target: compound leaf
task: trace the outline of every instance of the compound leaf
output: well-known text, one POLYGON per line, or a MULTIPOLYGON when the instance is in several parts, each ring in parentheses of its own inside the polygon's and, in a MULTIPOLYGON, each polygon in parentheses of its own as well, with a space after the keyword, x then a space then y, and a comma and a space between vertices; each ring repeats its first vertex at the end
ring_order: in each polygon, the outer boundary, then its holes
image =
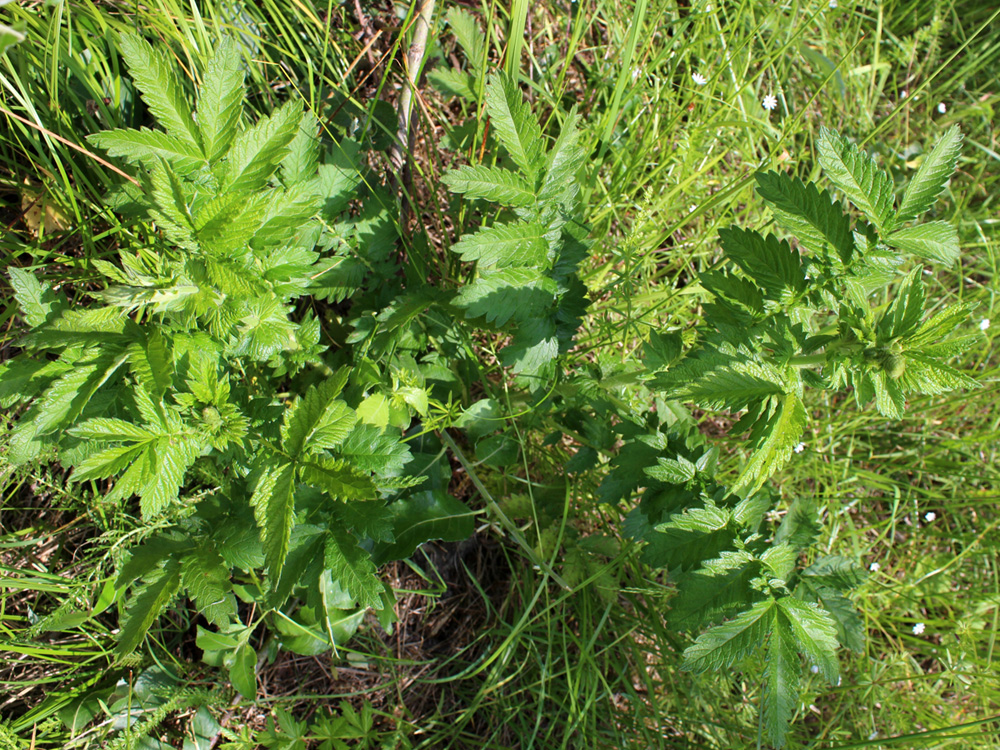
POLYGON ((357 540, 346 530, 338 526, 332 526, 326 538, 324 557, 325 564, 332 574, 362 606, 378 610, 384 608, 381 596, 384 587, 377 575, 375 566, 369 553, 358 545, 357 540))
POLYGON ((955 227, 943 221, 935 221, 901 229, 888 235, 886 242, 892 246, 920 257, 939 261, 951 265, 959 258, 960 252, 959 238, 955 227))
POLYGON ((207 65, 197 99, 197 111, 198 125, 202 138, 205 156, 211 163, 223 157, 232 143, 237 132, 243 107, 244 91, 244 71, 239 46, 232 38, 224 37, 220 41, 215 53, 207 65))
POLYGON ((477 261, 481 267, 519 267, 523 266, 538 267, 546 263, 548 248, 545 227, 538 223, 519 223, 515 224, 498 224, 471 234, 463 235, 459 242, 452 245, 451 250, 461 255, 464 261, 477 261))
POLYGON ((479 165, 477 166, 463 166, 444 175, 441 180, 454 192, 464 194, 468 197, 481 199, 512 207, 529 207, 536 201, 536 195, 532 187, 523 177, 512 171, 498 167, 479 165))
POLYGON ((251 501, 261 534, 266 564, 272 578, 277 579, 288 553, 290 536, 295 516, 295 467, 289 463, 277 465, 270 465, 259 479, 251 501))
POLYGON ((846 196, 868 216, 880 231, 890 230, 895 222, 893 214, 893 186, 890 177, 879 168, 874 158, 830 129, 822 128, 818 143, 819 159, 826 176, 844 192, 846 196))
POLYGON ((698 673, 710 670, 721 670, 729 668, 758 649, 765 641, 773 625, 775 610, 777 606, 773 598, 755 604, 749 609, 737 615, 734 619, 709 629, 685 650, 682 669, 698 673))
POLYGON ((898 218, 900 222, 910 221, 931 207, 945 187, 954 172, 961 149, 963 135, 956 124, 940 136, 930 153, 924 157, 914 177, 905 190, 898 212, 898 218))
POLYGON ((490 76, 486 89, 486 104, 493 130, 514 161, 528 178, 533 183, 541 165, 542 143, 541 129, 515 83, 505 74, 498 72, 490 76))

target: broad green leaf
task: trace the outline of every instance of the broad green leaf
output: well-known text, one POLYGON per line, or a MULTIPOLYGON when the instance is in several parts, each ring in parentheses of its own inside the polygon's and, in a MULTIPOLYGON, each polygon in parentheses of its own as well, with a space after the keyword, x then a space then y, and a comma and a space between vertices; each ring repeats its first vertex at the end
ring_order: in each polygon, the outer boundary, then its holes
POLYGON ((144 427, 116 418, 94 418, 70 429, 69 433, 74 436, 85 440, 145 442, 156 438, 159 434, 144 427))
POLYGON ((525 320, 539 315, 552 306, 557 290, 556 283, 536 269, 530 268, 511 267, 487 272, 460 290, 453 301, 456 306, 465 310, 467 318, 485 317, 487 321, 502 327, 512 319, 525 320))
POLYGON ((206 160, 200 149, 189 142, 162 132, 144 128, 137 129, 115 129, 92 134, 87 137, 88 142, 107 152, 109 156, 124 159, 131 163, 140 164, 149 169, 161 159, 168 161, 179 174, 187 174, 205 164, 206 160))
POLYGON ((682 457, 676 459, 658 458, 657 465, 648 467, 644 469, 645 474, 659 481, 669 484, 684 484, 693 479, 696 473, 695 465, 682 457))
POLYGON ((777 606, 773 598, 757 603, 731 620, 708 630, 685 650, 682 669, 698 673, 710 670, 719 670, 728 669, 761 647, 765 642, 773 624, 774 613, 777 606))
POLYGON ((229 567, 216 550, 210 547, 202 546, 183 558, 181 582, 196 605, 200 613, 210 622, 221 627, 229 623, 237 613, 237 605, 232 590, 229 567))
POLYGON ((809 579, 810 585, 827 586, 837 589, 849 589, 859 585, 867 578, 867 574, 862 566, 856 560, 836 555, 831 555, 819 559, 802 571, 802 576, 809 579))
POLYGON ((325 565, 337 581, 363 606, 378 610, 383 608, 381 595, 384 586, 377 575, 370 553, 358 546, 357 540, 343 528, 332 526, 327 534, 324 556, 325 565))
POLYGON ((678 580, 678 595, 670 601, 669 620, 677 627, 688 629, 715 622, 734 614, 744 607, 755 593, 749 584, 758 575, 759 566, 746 551, 725 551, 717 558, 705 562, 702 568, 687 574, 678 580))
POLYGON ((773 747, 780 748, 784 746, 789 724, 799 702, 799 682, 801 675, 800 659, 790 624, 782 611, 776 608, 772 614, 771 632, 765 656, 763 689, 760 709, 765 730, 773 747))
POLYGON ((949 265, 958 260, 960 253, 960 247, 957 231, 952 225, 942 221, 934 221, 894 231, 885 239, 889 245, 922 258, 936 260, 949 265))
POLYGON ((272 578, 277 578, 288 554, 290 536, 295 517, 295 468, 291 463, 269 466, 258 482, 250 502, 260 529, 267 567, 272 578))
POLYGON ((671 397, 693 402, 703 407, 736 411, 772 396, 778 396, 784 393, 786 388, 783 378, 778 370, 769 364, 755 362, 748 359, 744 361, 734 360, 701 374, 684 385, 671 391, 671 397))
POLYGON ((140 492, 140 507, 144 518, 149 518, 160 513, 171 503, 176 500, 186 472, 201 453, 201 444, 191 437, 170 436, 161 438, 149 448, 154 463, 151 476, 146 478, 140 492))
POLYGON ((905 278, 876 327, 881 341, 890 341, 903 337, 917 329, 923 317, 925 302, 922 267, 918 266, 905 278))
POLYGON ((866 637, 866 629, 855 605, 846 597, 831 588, 821 586, 815 588, 817 598, 823 609, 830 613, 837 630, 837 638, 841 645, 859 654, 864 652, 866 637))
POLYGON ((831 684, 837 684, 839 677, 839 663, 837 657, 838 644, 836 634, 836 628, 830 614, 815 604, 804 602, 794 597, 789 596, 778 599, 777 604, 781 611, 787 618, 798 647, 812 664, 819 667, 821 672, 831 684))
POLYGON ((176 595, 180 584, 181 565, 175 561, 169 561, 164 565, 163 569, 140 587, 138 593, 134 594, 119 635, 116 650, 119 656, 127 655, 136 649, 141 643, 150 627, 176 595))
POLYGON ((897 381, 886 372, 881 370, 867 372, 875 394, 876 408, 881 415, 895 420, 903 419, 905 411, 905 396, 897 381))
POLYGON ((234 688, 247 700, 253 700, 257 694, 256 668, 257 656, 253 648, 244 642, 236 651, 233 663, 229 670, 230 680, 234 688))
POLYGON ((129 469, 146 451, 148 447, 145 442, 138 445, 133 444, 110 447, 92 454, 75 466, 72 476, 73 481, 85 481, 95 479, 105 479, 113 477, 129 469))
POLYGON ((452 192, 464 194, 470 198, 482 199, 510 207, 530 207, 536 200, 536 195, 531 185, 515 172, 498 167, 479 165, 477 166, 463 166, 444 175, 441 180, 452 192))
POLYGON ((297 133, 303 114, 301 100, 294 99, 287 102, 269 116, 263 116, 256 124, 237 135, 230 150, 224 171, 222 188, 227 191, 240 191, 253 192, 265 187, 268 180, 287 153, 289 145, 297 133))
POLYGON ((449 6, 446 17, 449 27, 454 34, 468 61, 470 66, 474 70, 479 70, 486 61, 486 38, 479 26, 477 19, 471 13, 457 5, 449 6))
POLYGON ((720 241, 728 257, 752 280, 763 290, 768 298, 781 301, 804 291, 806 282, 800 255, 786 242, 772 235, 763 236, 756 231, 730 227, 719 231, 720 241))
POLYGON ((771 546, 759 557, 770 577, 783 580, 787 580, 795 569, 799 555, 799 551, 789 543, 778 543, 771 546))
POLYGON ((427 79, 433 87, 445 95, 457 97, 464 99, 471 103, 476 103, 478 98, 476 91, 476 80, 469 72, 447 68, 437 68, 427 72, 427 79))
POLYGON ((339 458, 349 463, 356 471, 371 472, 380 477, 398 476, 411 459, 410 451, 406 444, 401 442, 398 434, 394 435, 368 424, 356 423, 345 441, 336 451, 339 458))
POLYGON ((319 164, 320 135, 320 124, 313 112, 306 112, 299 125, 297 133, 290 143, 288 152, 281 162, 280 167, 282 180, 286 186, 296 185, 316 177, 319 164))
POLYGON ((542 159, 542 137, 539 125, 517 86, 509 77, 502 73, 496 72, 490 76, 486 89, 486 103, 492 129, 513 160, 522 170, 530 182, 534 181, 543 164, 542 159))
POLYGON ((937 359, 922 352, 907 352, 905 356, 906 368, 898 382, 905 388, 923 394, 934 395, 958 389, 978 389, 983 385, 961 371, 943 363, 937 359))
POLYGON ((893 185, 890 177, 880 169, 872 156, 859 150, 857 146, 830 129, 822 128, 818 143, 819 159, 824 172, 831 181, 844 192, 848 199, 864 212, 880 231, 890 231, 895 223, 893 208, 893 185))
POLYGON ((756 491, 766 479, 784 464, 792 453, 807 424, 808 418, 805 408, 799 396, 793 392, 775 398, 776 411, 768 420, 766 427, 766 436, 754 448, 753 454, 731 488, 732 492, 756 491))
POLYGON ((144 340, 135 342, 128 347, 129 362, 133 373, 155 402, 160 401, 172 383, 173 371, 173 363, 166 339, 158 328, 154 328, 148 332, 143 332, 142 336, 144 340))
POLYGON ((460 241, 451 246, 452 251, 461 255, 464 261, 477 261, 481 267, 497 267, 502 268, 516 266, 540 267, 547 264, 548 245, 545 227, 537 223, 518 223, 516 224, 498 224, 471 234, 463 235, 460 241))
POLYGON ((475 512, 469 509, 465 504, 441 490, 426 490, 394 502, 385 510, 392 527, 393 541, 377 544, 373 552, 375 565, 381 565, 389 561, 410 558, 420 544, 438 539, 450 542, 457 542, 469 538, 473 533, 475 512))
POLYGON ((777 223, 792 233, 804 247, 814 251, 822 251, 824 247, 832 248, 844 264, 850 263, 854 250, 854 241, 850 219, 834 201, 828 191, 818 189, 814 183, 803 183, 801 179, 774 171, 756 174, 757 191, 771 207, 777 223))
POLYGON ((930 153, 925 155, 915 175, 905 190, 898 213, 898 222, 911 221, 932 206, 955 171, 961 148, 963 136, 957 125, 953 125, 940 136, 930 153))
POLYGON ((537 317, 519 321, 512 342, 501 351, 501 362, 504 367, 512 367, 514 373, 534 374, 558 356, 559 348, 556 323, 551 317, 537 317))
POLYGON ((197 119, 206 158, 213 163, 222 158, 230 147, 237 132, 243 108, 244 90, 244 68, 239 46, 231 37, 223 37, 219 42, 214 54, 206 67, 204 78, 197 97, 197 119))
POLYGON ((152 169, 149 175, 155 207, 151 207, 150 213, 154 221, 162 228, 169 239, 181 247, 196 252, 198 248, 193 231, 194 221, 191 215, 187 196, 181 181, 168 162, 160 159, 159 164, 152 169))

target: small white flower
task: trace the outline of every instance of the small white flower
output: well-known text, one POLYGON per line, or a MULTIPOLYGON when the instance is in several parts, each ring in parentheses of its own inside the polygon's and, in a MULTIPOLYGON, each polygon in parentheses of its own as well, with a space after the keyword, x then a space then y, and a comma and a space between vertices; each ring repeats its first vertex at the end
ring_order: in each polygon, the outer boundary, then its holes
POLYGON ((925 624, 921 622, 914 624, 912 629, 913 635, 920 635, 924 633, 925 629, 925 624))
POLYGON ((707 80, 705 76, 699 72, 692 73, 692 79, 696 85, 702 86, 706 84, 707 80))
POLYGON ((989 328, 991 323, 989 318, 985 318, 980 321, 979 327, 981 331, 985 331, 989 328))
POLYGON ((907 90, 903 90, 900 95, 900 98, 904 99, 908 97, 908 92, 907 90))
POLYGON ((880 568, 880 564, 877 562, 872 562, 869 566, 869 571, 875 573, 873 572, 877 572, 880 568))
POLYGON ((837 0, 829 0, 829 4, 828 4, 830 9, 835 9, 839 6, 837 0))
POLYGON ((946 105, 943 101, 937 105, 937 111, 941 114, 942 114, 946 113, 947 109, 946 105))
POLYGON ((936 513, 932 511, 928 511, 924 516, 925 522, 930 523, 936 520, 936 513))
POLYGON ((632 82, 635 83, 638 79, 641 74, 641 70, 637 67, 633 69, 631 74, 632 82))
POLYGON ((799 442, 794 448, 794 452, 798 454, 799 453, 803 452, 805 450, 806 446, 804 442, 799 442))
POLYGON ((818 674, 819 670, 819 666, 817 665, 813 665, 810 667, 810 671, 814 674, 818 674))
POLYGON ((763 108, 769 111, 773 110, 778 106, 778 101, 776 97, 772 94, 768 94, 762 99, 762 104, 763 108))

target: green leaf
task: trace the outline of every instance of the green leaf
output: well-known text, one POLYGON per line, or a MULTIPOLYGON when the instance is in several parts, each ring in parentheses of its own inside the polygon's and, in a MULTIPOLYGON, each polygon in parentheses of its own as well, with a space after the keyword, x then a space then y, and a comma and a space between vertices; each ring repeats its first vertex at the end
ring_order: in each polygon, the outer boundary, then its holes
POLYGON ((140 497, 140 507, 144 518, 149 518, 160 513, 171 503, 176 500, 187 471, 201 452, 201 444, 191 437, 170 436, 161 438, 149 449, 152 465, 152 474, 145 478, 143 486, 138 490, 140 497))
POLYGON ((807 424, 808 418, 805 408, 799 396, 794 393, 787 393, 780 397, 774 397, 775 411, 766 422, 766 436, 754 448, 752 456, 731 488, 732 493, 741 493, 745 491, 756 491, 770 475, 784 464, 792 453, 807 424))
POLYGON ((239 134, 230 149, 222 182, 222 190, 252 192, 262 189, 287 153, 289 145, 297 134, 303 114, 301 100, 294 99, 287 102, 271 115, 262 117, 255 125, 239 134))
POLYGON ((141 335, 143 340, 129 345, 128 350, 129 361, 132 371, 155 402, 159 402, 172 384, 173 370, 173 361, 166 341, 158 327, 147 331, 143 330, 141 335))
POLYGON ((463 166, 444 175, 440 180, 455 193, 465 194, 469 198, 481 199, 511 207, 530 207, 536 200, 536 195, 531 185, 515 172, 498 167, 480 165, 478 166, 463 166))
POLYGON ((835 555, 822 557, 802 571, 802 576, 809 579, 810 585, 827 586, 836 589, 849 589, 858 586, 867 578, 867 574, 861 565, 853 559, 835 555))
POLYGON ((503 326, 513 318, 520 320, 536 317, 553 305, 557 288, 555 281, 533 268, 512 267, 485 272, 472 283, 462 288, 454 299, 454 305, 465 310, 466 318, 485 317, 487 321, 503 326))
POLYGON ((548 153, 545 174, 539 194, 540 200, 544 202, 559 201, 566 203, 576 195, 579 189, 578 172, 586 161, 586 155, 579 144, 579 117, 574 107, 567 115, 562 125, 559 136, 548 153))
POLYGON ((813 183, 805 183, 800 179, 787 174, 772 171, 756 174, 757 190, 771 208, 777 223, 794 234, 802 245, 811 250, 821 252, 827 247, 833 248, 844 265, 849 263, 855 250, 851 221, 826 190, 821 190, 813 183))
POLYGON ((801 676, 800 660, 791 626, 781 610, 775 608, 764 663, 764 677, 760 711, 762 715, 763 725, 773 747, 780 748, 784 746, 790 722, 799 702, 799 683, 801 676))
POLYGON ((202 546, 183 558, 181 581, 201 613, 212 623, 220 627, 229 623, 237 615, 237 606, 232 590, 229 567, 215 549, 202 546))
POLYGON ((285 185, 289 186, 304 182, 316 177, 319 164, 320 134, 320 124, 313 112, 306 112, 299 125, 297 133, 290 143, 288 153, 281 162, 280 167, 282 179, 285 185))
POLYGON ((311 485, 321 488, 333 498, 341 500, 375 500, 377 495, 375 486, 371 478, 360 473, 346 462, 326 458, 318 457, 300 465, 302 469, 302 480, 311 485))
POLYGON ((158 574, 145 582, 133 597, 119 636, 116 651, 120 657, 129 654, 139 646, 153 622, 158 618, 177 593, 180 583, 181 565, 175 561, 168 561, 158 574))
POLYGON ((234 688, 247 700, 253 700, 257 694, 256 668, 257 656, 253 648, 244 642, 236 651, 233 663, 229 670, 230 680, 234 688))
POLYGON ((349 375, 349 368, 343 368, 318 386, 310 386, 305 395, 299 398, 292 407, 285 412, 282 446, 286 454, 295 460, 308 448, 332 448, 346 437, 355 420, 355 416, 346 403, 336 398, 342 391, 349 375), (322 446, 313 445, 317 435, 321 430, 325 430, 322 446))
POLYGON ((819 667, 821 672, 832 685, 839 681, 839 663, 837 657, 838 644, 836 634, 836 628, 830 614, 815 604, 805 602, 790 596, 779 599, 777 603, 782 612, 787 618, 798 646, 812 664, 819 667))
POLYGON ((411 458, 410 450, 405 443, 400 442, 399 436, 391 434, 369 424, 356 423, 345 441, 337 450, 337 455, 358 471, 371 472, 380 477, 398 476, 411 458))
POLYGON ((678 594, 670 603, 669 619, 676 628, 688 629, 715 622, 734 614, 744 607, 754 594, 750 584, 758 574, 759 566, 750 554, 742 551, 723 551, 718 558, 706 561, 701 569, 689 573, 678 579, 678 594))
POLYGON ((288 554, 290 536, 295 517, 295 468, 291 463, 276 465, 270 465, 258 481, 250 502, 261 533, 266 562, 270 575, 273 579, 277 578, 288 554))
POLYGON ((463 235, 460 241, 451 246, 452 251, 461 255, 464 261, 478 261, 481 267, 497 267, 528 266, 537 268, 545 265, 547 261, 548 245, 545 227, 537 223, 518 223, 516 224, 498 224, 471 234, 463 235))
POLYGON ((475 16, 459 6, 450 6, 446 15, 449 27, 454 34, 472 69, 477 71, 486 61, 486 39, 478 24, 475 16))
POLYGON ((183 84, 177 72, 177 67, 165 50, 155 49, 144 39, 134 33, 122 33, 119 46, 134 81, 150 111, 169 134, 187 144, 199 153, 203 153, 200 134, 193 117, 191 107, 184 92, 183 84))
POLYGON ((844 192, 847 197, 866 214, 880 231, 890 231, 895 223, 893 208, 893 186, 890 177, 879 168, 874 158, 830 129, 822 128, 818 143, 819 159, 824 172, 831 181, 844 192))
POLYGON ((372 555, 376 566, 390 561, 410 558, 420 545, 428 541, 440 539, 449 542, 457 542, 469 538, 474 531, 474 513, 463 503, 442 490, 426 490, 411 495, 393 503, 386 509, 392 528, 393 541, 376 545, 372 555))
POLYGON ((840 644, 859 654, 864 652, 866 637, 865 626, 858 613, 857 608, 849 599, 836 591, 827 587, 819 586, 814 589, 821 606, 830 613, 837 630, 837 637, 840 644))
POLYGON ((957 231, 952 225, 942 221, 934 221, 894 231, 886 239, 887 244, 922 258, 936 260, 949 265, 954 264, 960 257, 960 246, 957 231))
POLYGON ((490 76, 486 89, 486 103, 492 129, 511 157, 524 173, 530 182, 534 181, 542 165, 542 137, 540 128, 517 86, 509 77, 499 71, 490 76))
POLYGON ((168 162, 160 159, 159 164, 152 169, 149 176, 151 182, 155 208, 151 208, 150 213, 155 222, 163 229, 168 238, 183 248, 194 251, 198 249, 193 230, 194 222, 190 212, 187 195, 179 178, 168 162))
POLYGON ((335 579, 364 607, 380 610, 383 606, 381 595, 384 587, 377 575, 375 566, 369 553, 357 545, 357 540, 343 528, 332 526, 327 534, 324 556, 325 564, 335 579))
POLYGON ((225 155, 238 131, 243 108, 244 90, 244 68, 239 46, 231 37, 223 37, 219 42, 214 54, 207 64, 202 84, 198 92, 197 105, 197 117, 206 159, 214 163, 225 155))
POLYGON ((88 142, 107 152, 109 156, 124 159, 131 163, 140 164, 150 170, 161 159, 168 161, 179 174, 187 174, 205 164, 206 160, 200 149, 188 142, 162 132, 143 127, 137 130, 131 129, 116 129, 87 135, 88 142))
POLYGON ((706 408, 738 410, 772 396, 779 396, 785 392, 786 386, 780 372, 771 365, 747 359, 742 361, 735 359, 701 374, 683 385, 670 391, 670 397, 691 401, 706 408))
POLYGON ((658 458, 657 465, 645 468, 644 473, 657 480, 669 484, 684 484, 693 479, 696 473, 695 465, 681 456, 676 459, 658 458))
POLYGON ((53 293, 47 284, 43 286, 34 274, 30 272, 15 266, 9 266, 8 270, 11 286, 14 291, 14 296, 20 306, 22 315, 26 323, 33 328, 43 325, 52 316, 58 313, 65 305, 65 301, 53 293))
POLYGON ((898 213, 898 222, 911 221, 932 206, 955 171, 961 148, 963 136, 957 125, 953 125, 939 137, 930 153, 925 155, 914 177, 905 190, 898 213))
POLYGON ((772 598, 755 604, 749 609, 739 614, 732 620, 709 629, 685 650, 682 669, 698 673, 710 670, 719 670, 728 669, 758 649, 765 641, 773 625, 774 614, 777 605, 772 598))
POLYGON ((443 94, 464 99, 471 103, 476 103, 478 98, 476 91, 476 79, 466 71, 446 68, 436 68, 427 72, 427 78, 431 85, 443 94))
POLYGON ((924 314, 925 296, 923 285, 923 268, 918 266, 909 273, 900 286, 878 323, 877 328, 880 341, 889 341, 901 338, 916 330, 920 324, 924 314))
POLYGON ((786 242, 772 235, 763 236, 756 231, 730 227, 719 231, 720 241, 728 257, 751 279, 764 290, 768 298, 781 301, 804 291, 806 282, 800 255, 786 242))

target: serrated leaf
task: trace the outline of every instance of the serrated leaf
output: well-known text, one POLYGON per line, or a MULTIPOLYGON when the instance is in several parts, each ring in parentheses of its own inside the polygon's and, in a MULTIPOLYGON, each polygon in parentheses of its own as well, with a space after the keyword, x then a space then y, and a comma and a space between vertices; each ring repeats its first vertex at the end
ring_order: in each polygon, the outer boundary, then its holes
MULTIPOLYGON (((299 457, 312 442, 317 432, 325 427, 344 423, 343 436, 346 437, 347 432, 353 424, 353 413, 344 401, 336 400, 346 383, 349 372, 348 368, 343 368, 317 386, 310 386, 305 395, 299 398, 293 406, 285 412, 282 445, 284 452, 294 459, 299 457)), ((340 431, 333 431, 330 436, 331 438, 340 431)), ((325 444, 323 448, 334 447, 325 444)))
POLYGON ((949 265, 956 262, 960 255, 960 246, 957 231, 952 225, 941 221, 934 221, 898 230, 887 236, 886 241, 889 245, 922 258, 936 260, 949 265))
POLYGON ((479 70, 486 60, 486 38, 481 30, 475 17, 466 10, 458 6, 452 6, 448 8, 447 17, 448 24, 464 53, 472 69, 479 70))
POLYGON ((657 480, 669 484, 684 484, 693 479, 696 473, 696 466, 681 456, 676 459, 658 458, 656 465, 645 468, 643 473, 657 480))
POLYGON ((169 134, 185 142, 200 153, 204 153, 198 128, 192 116, 192 110, 185 94, 183 84, 177 72, 177 67, 165 51, 155 49, 144 39, 134 33, 122 33, 120 39, 119 48, 122 53, 134 82, 151 112, 169 134))
POLYGON ((819 160, 825 174, 857 206, 866 214, 880 231, 890 231, 895 223, 893 208, 893 186, 890 177, 880 169, 872 157, 830 129, 822 128, 818 142, 819 160))
POLYGON ((795 499, 785 515, 775 535, 774 543, 788 542, 800 550, 810 547, 818 537, 821 531, 815 501, 810 498, 799 497, 795 499))
POLYGON ((815 604, 805 602, 790 596, 778 600, 777 605, 788 619, 796 642, 811 664, 818 666, 821 672, 831 684, 837 684, 839 677, 839 664, 837 656, 837 647, 836 628, 830 614, 815 604))
POLYGON ((131 163, 150 168, 161 159, 167 160, 179 174, 187 174, 205 164, 206 160, 200 149, 189 142, 160 131, 156 131, 143 127, 137 130, 131 129, 116 129, 95 133, 87 136, 88 143, 104 150, 111 157, 122 158, 131 163))
POLYGON ((880 414, 891 419, 899 420, 903 418, 905 411, 905 396, 897 381, 891 378, 885 371, 877 370, 867 373, 870 382, 874 390, 876 407, 880 414))
POLYGON ((678 579, 678 594, 670 603, 669 619, 676 627, 688 629, 716 622, 725 617, 731 616, 743 608, 754 595, 750 583, 758 574, 759 566, 746 551, 728 551, 722 553, 717 559, 706 561, 701 569, 689 573, 678 579))
POLYGON ((827 190, 820 190, 813 182, 805 183, 797 177, 773 171, 756 175, 757 191, 771 207, 777 223, 794 234, 802 245, 814 251, 822 252, 824 247, 833 248, 844 265, 850 263, 854 250, 854 241, 850 219, 837 204, 832 202, 832 197, 827 190))
POLYGON ((737 227, 730 227, 719 230, 720 241, 728 257, 752 280, 763 289, 767 298, 783 301, 790 295, 801 293, 805 288, 805 275, 799 254, 786 242, 770 234, 766 236, 752 230, 744 230, 737 227))
POLYGON ((739 614, 732 620, 712 628, 704 633, 690 646, 685 650, 682 670, 698 673, 710 670, 720 670, 729 668, 758 649, 764 643, 773 624, 774 613, 777 606, 773 598, 755 604, 749 609, 739 614))
POLYGON ((383 606, 382 597, 383 585, 377 575, 375 566, 369 553, 357 545, 357 540, 344 529, 335 526, 330 528, 325 544, 324 557, 325 565, 332 575, 362 606, 380 610, 383 606))
POLYGON ((49 286, 41 284, 33 273, 14 266, 8 266, 8 272, 11 286, 14 291, 14 296, 18 303, 23 317, 28 326, 34 328, 42 325, 64 305, 64 301, 55 295, 49 286))
POLYGON ((173 363, 167 343, 159 329, 155 328, 143 335, 143 340, 129 345, 128 350, 129 361, 132 371, 142 385, 156 402, 160 401, 172 383, 173 363))
POLYGON ((294 99, 287 102, 269 116, 264 116, 254 125, 237 136, 230 149, 222 182, 222 190, 252 192, 262 189, 287 153, 289 145, 297 133, 303 115, 301 100, 294 99))
POLYGON ((512 342, 501 351, 501 362, 503 366, 512 368, 514 373, 534 374, 558 356, 559 346, 555 321, 550 317, 538 317, 519 321, 512 342))
POLYGON ((259 479, 250 502, 254 510, 258 526, 261 531, 262 542, 267 566, 272 579, 277 579, 288 554, 290 536, 295 517, 295 467, 291 464, 270 465, 259 479))
POLYGON ((236 651, 232 665, 229 670, 230 680, 234 688, 247 700, 253 700, 256 696, 257 691, 256 670, 257 655, 252 647, 244 643, 236 651))
POLYGON ((482 268, 497 267, 501 268, 526 266, 536 268, 546 265, 548 246, 545 227, 537 223, 518 223, 516 224, 498 224, 461 237, 460 241, 451 246, 452 251, 461 255, 463 260, 468 262, 477 261, 482 268))
POLYGON ((557 287, 555 281, 533 268, 512 267, 485 272, 472 283, 462 288, 454 299, 454 305, 465 310, 467 318, 485 317, 487 321, 503 326, 512 319, 523 320, 538 316, 554 303, 557 287))
POLYGON ((164 564, 163 570, 143 584, 137 594, 133 595, 129 609, 121 628, 116 649, 120 657, 129 654, 139 646, 153 622, 160 616, 168 604, 172 601, 180 586, 180 565, 175 560, 164 564))
POLYGON ((763 690, 760 709, 765 730, 773 747, 780 748, 784 746, 790 722, 799 702, 799 681, 801 677, 800 660, 791 626, 782 612, 775 608, 764 664, 763 690))
POLYGON ((567 115, 562 125, 559 136, 548 153, 545 173, 539 193, 540 200, 544 202, 560 201, 566 203, 577 195, 579 187, 578 172, 586 160, 586 155, 579 144, 579 117, 574 107, 567 115))
POLYGON ((470 198, 481 199, 511 207, 530 207, 536 200, 536 195, 531 185, 516 173, 499 167, 479 165, 477 166, 463 166, 444 175, 441 180, 452 192, 463 194, 470 198))
POLYGON ((837 629, 837 638, 841 645, 859 654, 864 652, 866 637, 865 626, 858 613, 857 608, 849 599, 832 589, 824 587, 816 587, 817 597, 823 609, 830 613, 837 629))
POLYGON ((909 390, 924 394, 933 395, 959 389, 976 389, 982 387, 980 383, 964 373, 922 352, 906 352, 906 369, 898 382, 909 390))
POLYGON ((299 125, 297 133, 290 143, 288 152, 281 162, 280 167, 282 179, 286 186, 295 185, 314 178, 317 174, 319 163, 320 133, 320 124, 313 112, 306 112, 299 125))
POLYGON ((760 555, 760 561, 769 572, 771 577, 783 580, 787 580, 794 569, 799 555, 798 550, 790 544, 784 543, 778 543, 773 545, 760 555))
POLYGON ((670 392, 671 397, 693 402, 705 408, 739 410, 751 404, 773 396, 779 396, 784 393, 786 386, 780 372, 770 365, 749 360, 742 361, 733 360, 701 374, 670 392))
POLYGON ((925 296, 923 285, 923 275, 921 267, 917 267, 907 275, 894 296, 890 304, 879 321, 877 328, 880 340, 889 341, 903 337, 917 329, 924 314, 925 296))
POLYGON ((212 623, 221 627, 229 623, 237 612, 236 600, 232 592, 229 567, 216 550, 209 547, 199 547, 183 559, 181 582, 201 613, 212 623))
POLYGON ((542 166, 542 137, 540 128, 516 84, 507 76, 499 71, 490 76, 486 89, 486 103, 492 129, 515 162, 532 183, 542 166))
POLYGON ((377 495, 375 486, 371 478, 356 471, 345 462, 317 457, 301 465, 302 481, 322 489, 333 498, 343 500, 375 500, 377 495))
POLYGON ((337 450, 338 457, 346 461, 358 471, 371 472, 380 477, 398 476, 411 458, 408 446, 400 441, 399 437, 368 424, 356 423, 347 438, 337 450))
POLYGON ((477 102, 476 85, 476 79, 469 73, 462 70, 456 70, 448 68, 436 68, 427 72, 427 79, 431 85, 443 94, 450 96, 459 97, 473 103, 477 102))
POLYGON ((957 125, 953 125, 940 136, 930 153, 925 155, 915 175, 904 192, 898 213, 899 222, 911 221, 932 206, 955 171, 961 148, 963 136, 957 125))
POLYGON ((474 531, 474 519, 476 514, 463 503, 442 490, 428 490, 414 493, 406 498, 394 502, 384 511, 391 525, 391 540, 375 546, 372 555, 376 565, 381 565, 389 561, 409 558, 422 543, 438 539, 450 542, 462 541, 470 537, 474 531))
POLYGON ((197 97, 197 115, 205 156, 211 162, 215 162, 224 156, 232 143, 237 132, 243 108, 245 73, 239 46, 231 37, 223 37, 219 42, 214 54, 206 66, 204 78, 197 97))
POLYGON ((128 441, 143 442, 151 440, 157 437, 158 433, 141 426, 116 418, 94 418, 70 429, 69 433, 73 436, 86 440, 92 440, 110 442, 128 441))
POLYGON ((850 589, 860 584, 867 578, 867 574, 861 565, 856 561, 842 556, 830 555, 819 559, 802 571, 801 576, 810 579, 810 584, 831 587, 835 589, 850 589))
POLYGON ((153 462, 152 474, 145 478, 143 486, 138 490, 142 515, 147 519, 159 513, 178 497, 178 493, 187 471, 201 452, 201 445, 195 440, 189 437, 170 436, 161 438, 148 449, 153 462))
POLYGON ((808 418, 805 408, 799 396, 794 393, 787 393, 780 397, 775 397, 776 408, 775 413, 767 420, 766 435, 754 448, 753 454, 731 488, 731 492, 756 491, 770 475, 784 464, 792 453, 807 424, 808 418))

